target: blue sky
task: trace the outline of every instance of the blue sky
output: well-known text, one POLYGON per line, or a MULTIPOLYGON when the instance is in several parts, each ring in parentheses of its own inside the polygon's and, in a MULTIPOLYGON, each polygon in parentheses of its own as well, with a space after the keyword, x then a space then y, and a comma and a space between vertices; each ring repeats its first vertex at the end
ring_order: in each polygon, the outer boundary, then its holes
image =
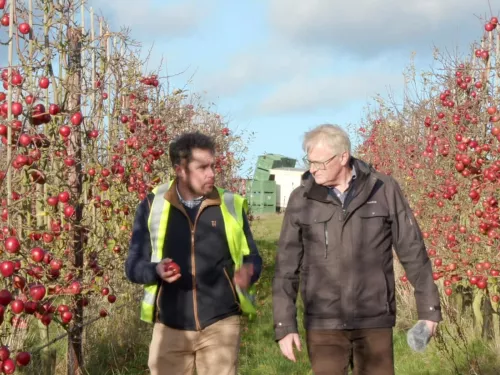
MULTIPOLYGON (((203 99, 214 104, 217 111, 230 121, 230 128, 236 131, 254 132, 245 169, 253 167, 257 156, 264 153, 277 153, 296 158, 302 158, 301 140, 304 132, 315 125, 327 122, 346 126, 350 123, 357 123, 363 117, 364 109, 375 94, 386 96, 389 89, 398 97, 402 92, 404 81, 402 73, 414 52, 417 70, 426 69, 437 66, 433 59, 433 47, 453 49, 459 46, 462 53, 467 52, 470 44, 482 36, 484 22, 479 19, 491 16, 487 1, 453 0, 422 0, 411 2, 396 0, 354 0, 348 1, 320 0, 239 0, 141 0, 88 0, 98 14, 102 12, 115 30, 123 26, 131 27, 131 36, 142 43, 146 53, 154 43, 149 66, 157 66, 162 58, 166 64, 164 71, 171 75, 184 72, 171 79, 171 84, 203 95, 203 99)), ((491 0, 495 16, 500 7, 491 0)))

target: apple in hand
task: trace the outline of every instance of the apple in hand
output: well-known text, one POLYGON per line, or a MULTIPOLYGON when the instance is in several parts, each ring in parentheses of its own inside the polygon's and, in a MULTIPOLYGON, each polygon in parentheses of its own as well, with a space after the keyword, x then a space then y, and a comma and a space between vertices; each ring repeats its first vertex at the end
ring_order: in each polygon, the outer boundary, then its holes
POLYGON ((170 258, 166 258, 156 265, 156 271, 160 278, 169 283, 171 283, 177 280, 181 277, 180 268, 178 264, 174 262, 170 258))
POLYGON ((174 275, 180 273, 180 268, 178 264, 171 260, 164 263, 164 271, 167 272, 173 272, 174 275))

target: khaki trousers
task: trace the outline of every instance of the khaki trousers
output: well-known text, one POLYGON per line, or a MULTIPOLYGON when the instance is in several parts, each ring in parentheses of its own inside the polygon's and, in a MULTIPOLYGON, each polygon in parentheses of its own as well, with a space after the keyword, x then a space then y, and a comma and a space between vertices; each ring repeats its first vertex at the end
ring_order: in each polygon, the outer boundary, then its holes
POLYGON ((221 320, 207 327, 201 331, 188 331, 169 328, 161 323, 155 323, 149 353, 148 366, 152 375, 192 375, 195 367, 198 375, 236 375, 239 348, 240 344, 240 316, 236 315, 221 320))

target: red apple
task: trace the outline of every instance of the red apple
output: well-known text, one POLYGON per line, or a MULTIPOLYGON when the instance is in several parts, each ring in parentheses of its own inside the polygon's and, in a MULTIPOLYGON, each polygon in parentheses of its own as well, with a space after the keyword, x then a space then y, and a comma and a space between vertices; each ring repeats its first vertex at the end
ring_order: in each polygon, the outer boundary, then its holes
POLYGON ((60 202, 64 203, 68 202, 70 198, 70 196, 69 192, 65 191, 59 193, 58 197, 60 202))
POLYGON ((29 33, 31 29, 30 25, 27 23, 21 23, 20 25, 19 23, 18 29, 20 33, 25 35, 29 33))
POLYGON ((40 247, 36 247, 31 250, 31 259, 36 262, 41 262, 43 259, 45 255, 45 251, 41 248, 40 247))
POLYGON ((62 304, 57 307, 57 311, 61 314, 66 311, 69 311, 69 309, 68 305, 66 305, 62 304))
POLYGON ((32 138, 27 134, 21 134, 19 138, 19 144, 25 147, 29 146, 32 142, 32 138))
POLYGON ((0 273, 1 273, 3 277, 9 277, 13 274, 15 270, 14 263, 11 261, 2 261, 0 264, 0 273))
POLYGON ((49 109, 49 114, 55 116, 53 115, 57 115, 60 111, 60 107, 56 104, 50 104, 49 109))
POLYGON ((1 25, 6 27, 9 26, 10 22, 10 19, 9 14, 4 14, 0 19, 0 23, 1 25))
POLYGON ((71 133, 71 128, 69 126, 65 125, 64 125, 59 128, 59 133, 62 137, 67 138, 71 133))
POLYGON ((476 286, 480 289, 485 289, 487 286, 487 281, 483 279, 481 279, 477 281, 476 286))
POLYGON ((4 374, 9 375, 14 373, 16 369, 16 366, 13 360, 9 358, 5 360, 2 365, 2 369, 4 374))
POLYGON ((180 272, 180 268, 178 264, 173 261, 169 261, 169 262, 164 263, 164 271, 167 272, 173 271, 174 273, 174 275, 179 273, 180 272))
POLYGON ((69 218, 73 216, 75 212, 75 208, 73 206, 69 205, 68 204, 65 208, 64 206, 64 216, 67 218, 69 218))
POLYGON ((76 281, 74 281, 70 284, 69 288, 69 292, 72 294, 76 295, 81 293, 82 288, 80 282, 76 281))
POLYGON ((5 250, 9 253, 16 253, 18 252, 20 248, 20 244, 17 238, 15 237, 8 237, 5 241, 4 246, 5 244, 5 250))
POLYGON ((71 123, 76 126, 80 125, 82 123, 83 117, 81 113, 79 112, 77 112, 73 114, 71 118, 71 123))
POLYGON ((42 236, 42 239, 44 243, 52 243, 53 241, 54 236, 52 234, 45 232, 44 232, 42 236))
POLYGON ((0 290, 0 305, 7 306, 9 305, 12 300, 12 296, 10 292, 8 290, 4 289, 2 290, 0 290))
POLYGON ((15 300, 10 303, 11 309, 14 313, 15 314, 21 314, 24 310, 24 303, 22 300, 18 299, 15 300))
POLYGON ((51 322, 53 317, 51 313, 47 313, 43 314, 40 320, 43 325, 48 326, 51 322))
POLYGON ((24 310, 26 314, 30 314, 31 315, 35 313, 36 310, 37 312, 38 307, 38 303, 34 301, 27 301, 24 305, 24 310))
POLYGON ((70 311, 65 311, 61 313, 61 319, 64 324, 68 324, 72 319, 73 315, 70 311))
POLYGON ((18 116, 22 113, 23 109, 23 107, 21 103, 17 102, 13 102, 11 108, 12 113, 14 116, 18 116))
POLYGON ((45 296, 46 292, 46 290, 44 286, 40 284, 35 284, 37 285, 33 285, 30 289, 30 295, 34 301, 38 301, 42 300, 45 296))
POLYGON ((42 77, 39 82, 39 87, 43 89, 47 89, 49 86, 50 82, 48 78, 46 77, 42 77))
POLYGON ((10 351, 7 346, 0 346, 0 361, 4 361, 8 359, 10 356, 10 351))
POLYGON ((30 363, 31 357, 30 353, 26 352, 19 352, 16 356, 16 362, 18 366, 26 366, 30 363))
POLYGON ((50 261, 50 266, 51 270, 58 271, 62 269, 63 264, 62 260, 58 259, 54 259, 50 261))
POLYGON ((58 205, 56 204, 58 204, 59 200, 57 196, 52 196, 54 197, 48 197, 47 200, 48 205, 53 206, 53 207, 58 205))

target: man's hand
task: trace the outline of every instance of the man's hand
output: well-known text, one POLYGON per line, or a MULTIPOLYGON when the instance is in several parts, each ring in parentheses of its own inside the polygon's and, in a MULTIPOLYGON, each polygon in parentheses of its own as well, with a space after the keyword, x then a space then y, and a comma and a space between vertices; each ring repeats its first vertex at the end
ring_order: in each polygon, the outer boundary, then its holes
POLYGON ((173 260, 169 258, 165 258, 157 264, 156 269, 157 274, 161 277, 160 278, 168 283, 172 283, 179 279, 181 276, 181 274, 174 271, 165 271, 165 264, 170 262, 173 260))
POLYGON ((251 278, 254 272, 253 264, 243 264, 240 269, 236 270, 234 274, 234 278, 233 279, 235 284, 239 287, 244 290, 248 288, 249 287, 251 278))
POLYGON ((438 324, 438 323, 433 321, 425 320, 425 322, 428 328, 431 333, 431 336, 435 336, 438 324))
POLYGON ((301 345, 299 335, 296 333, 292 333, 288 334, 278 342, 282 353, 285 357, 294 362, 296 362, 293 346, 294 342, 299 352, 300 350, 301 352, 301 345))

